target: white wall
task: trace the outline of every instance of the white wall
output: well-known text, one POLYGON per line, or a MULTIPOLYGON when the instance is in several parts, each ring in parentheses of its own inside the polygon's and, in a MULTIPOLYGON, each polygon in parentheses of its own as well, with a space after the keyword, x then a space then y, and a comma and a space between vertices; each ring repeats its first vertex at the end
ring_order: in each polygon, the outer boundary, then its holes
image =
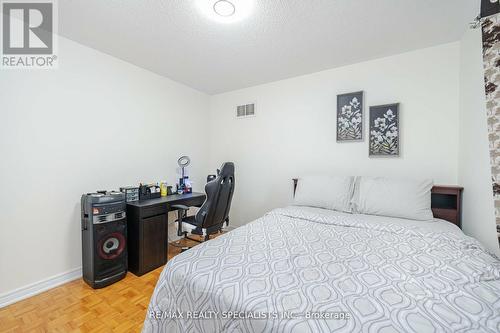
POLYGON ((363 175, 391 175, 407 177, 430 177, 440 184, 457 184, 459 73, 459 42, 444 45, 325 71, 218 95, 212 97, 210 109, 211 130, 210 159, 211 167, 215 167, 225 160, 233 160, 236 165, 236 187, 232 209, 233 223, 239 225, 246 223, 260 216, 270 209, 286 205, 291 197, 291 178, 309 173, 319 173, 363 175), (368 158, 367 127, 363 143, 336 143, 336 94, 365 90, 365 124, 367 124, 368 106, 400 102, 401 124, 401 158, 368 158), (235 119, 235 106, 250 102, 256 102, 256 118, 235 119))
POLYGON ((492 251, 500 254, 495 228, 494 204, 492 190, 487 127, 482 54, 481 29, 467 31, 461 41, 460 54, 460 120, 459 183, 465 187, 463 206, 463 231, 479 240, 492 251))
POLYGON ((165 179, 173 183, 176 178, 177 159, 182 153, 192 156, 191 176, 200 190, 207 173, 208 145, 205 141, 208 131, 205 125, 208 120, 208 96, 147 71, 60 37, 59 46, 60 69, 49 71, 32 71, 6 70, 0 72, 0 275, 0 294, 81 266, 80 215, 80 194, 98 189, 112 189, 124 185, 165 179))

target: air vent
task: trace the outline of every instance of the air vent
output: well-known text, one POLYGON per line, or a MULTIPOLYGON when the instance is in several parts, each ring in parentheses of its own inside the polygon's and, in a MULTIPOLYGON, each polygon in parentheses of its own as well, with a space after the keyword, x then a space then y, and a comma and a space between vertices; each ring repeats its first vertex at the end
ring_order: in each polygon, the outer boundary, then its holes
POLYGON ((115 219, 119 219, 123 218, 123 214, 121 211, 120 213, 116 213, 115 215, 115 219))
POLYGON ((255 109, 254 104, 250 104, 246 105, 245 110, 246 108, 246 116, 255 115, 255 109))
POLYGON ((250 104, 237 106, 237 117, 239 118, 244 117, 255 116, 255 104, 250 104))
POLYGON ((98 222, 103 223, 101 222, 106 222, 107 220, 107 215, 101 215, 97 217, 98 222))
POLYGON ((237 109, 237 117, 244 117, 246 112, 245 111, 245 107, 243 104, 242 106, 238 106, 237 109))

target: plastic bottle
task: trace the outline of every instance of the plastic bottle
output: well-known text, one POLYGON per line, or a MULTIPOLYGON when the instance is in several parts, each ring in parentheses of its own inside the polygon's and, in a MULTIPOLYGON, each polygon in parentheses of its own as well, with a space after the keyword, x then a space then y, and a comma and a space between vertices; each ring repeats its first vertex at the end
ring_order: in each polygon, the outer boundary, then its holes
POLYGON ((166 181, 162 181, 160 185, 160 189, 161 197, 166 197, 167 195, 167 183, 166 181))

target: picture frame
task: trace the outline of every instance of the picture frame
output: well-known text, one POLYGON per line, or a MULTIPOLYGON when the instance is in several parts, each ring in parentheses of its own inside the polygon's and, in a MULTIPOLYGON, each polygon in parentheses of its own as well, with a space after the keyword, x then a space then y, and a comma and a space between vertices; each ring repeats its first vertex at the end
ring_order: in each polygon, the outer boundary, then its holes
POLYGON ((363 91, 359 91, 337 95, 336 126, 336 138, 337 142, 359 142, 363 141, 364 129, 363 96, 363 91))
POLYGON ((394 103, 384 105, 370 106, 369 111, 369 157, 396 157, 400 156, 400 112, 399 103, 394 103))

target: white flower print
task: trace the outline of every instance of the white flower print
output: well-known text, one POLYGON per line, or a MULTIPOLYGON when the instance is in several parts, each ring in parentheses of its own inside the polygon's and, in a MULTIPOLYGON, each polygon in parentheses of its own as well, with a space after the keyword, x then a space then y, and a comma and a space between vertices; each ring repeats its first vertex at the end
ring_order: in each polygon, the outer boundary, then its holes
POLYGON ((346 105, 342 107, 342 115, 346 115, 344 116, 351 117, 353 114, 352 107, 346 105))
POLYGON ((355 109, 359 107, 360 103, 356 97, 355 97, 351 100, 350 104, 354 109, 355 107, 355 109))
POLYGON ((374 119, 372 124, 373 128, 370 132, 370 150, 371 154, 380 155, 398 155, 398 147, 399 131, 397 125, 396 113, 391 109, 387 109, 381 116, 374 119))
POLYGON ((388 121, 392 121, 395 117, 395 116, 392 110, 390 108, 384 115, 384 116, 388 121))
POLYGON ((362 118, 361 103, 357 97, 353 97, 349 102, 341 107, 340 114, 337 120, 337 135, 338 139, 343 141, 354 140, 358 140, 362 139, 362 118))

